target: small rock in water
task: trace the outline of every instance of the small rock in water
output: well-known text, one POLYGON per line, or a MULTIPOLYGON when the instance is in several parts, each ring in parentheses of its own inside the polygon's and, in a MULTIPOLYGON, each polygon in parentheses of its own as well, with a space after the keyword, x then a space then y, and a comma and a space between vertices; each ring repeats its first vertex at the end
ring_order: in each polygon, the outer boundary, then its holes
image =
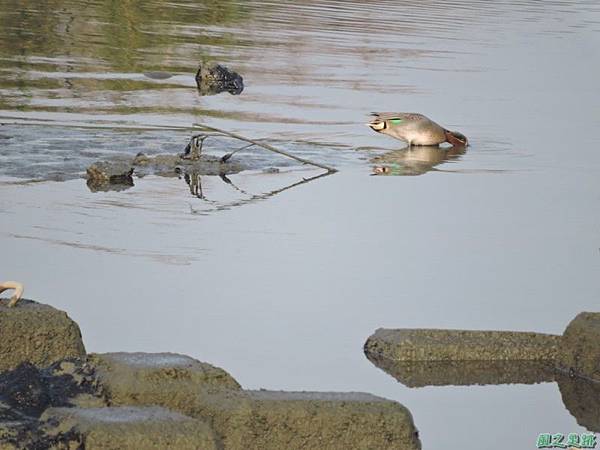
POLYGON ((199 68, 195 77, 198 89, 201 95, 214 95, 226 91, 233 95, 239 95, 244 89, 243 79, 238 73, 231 71, 227 68, 218 64, 202 64, 199 68))
POLYGON ((103 181, 113 182, 116 183, 127 179, 131 179, 134 169, 130 163, 126 162, 96 162, 87 168, 87 174, 88 180, 103 181))
POLYGON ((134 171, 131 162, 96 162, 87 168, 87 186, 94 192, 98 191, 117 190, 123 190, 133 186, 133 180, 132 176, 134 171))

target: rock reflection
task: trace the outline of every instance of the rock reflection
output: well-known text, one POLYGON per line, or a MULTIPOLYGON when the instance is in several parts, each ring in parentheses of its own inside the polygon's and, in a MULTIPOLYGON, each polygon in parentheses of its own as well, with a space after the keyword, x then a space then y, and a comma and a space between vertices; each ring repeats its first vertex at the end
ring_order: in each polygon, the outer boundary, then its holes
POLYGON ((469 385, 527 384, 533 384, 554 381, 554 371, 551 363, 542 361, 439 361, 417 362, 398 362, 383 358, 377 358, 369 357, 372 363, 406 386, 411 388, 428 386, 469 385))
POLYGON ((114 191, 118 192, 127 190, 134 186, 134 182, 132 178, 121 177, 118 182, 107 180, 100 181, 96 180, 89 179, 85 182, 89 190, 94 193, 99 192, 105 192, 114 191))
MULTIPOLYGON (((240 187, 225 174, 216 175, 193 171, 187 171, 180 168, 170 172, 156 173, 152 175, 169 178, 177 178, 184 181, 191 196, 195 199, 202 200, 204 205, 208 204, 209 208, 200 208, 198 204, 190 205, 191 214, 206 214, 213 211, 230 209, 270 198, 283 192, 334 174, 330 172, 322 173, 308 177, 301 177, 300 180, 285 184, 283 186, 260 193, 252 193, 240 187), (219 179, 226 185, 238 194, 237 198, 228 202, 220 201, 215 198, 209 198, 203 188, 203 180, 211 179, 219 179)), ((93 180, 87 180, 87 186, 91 192, 123 191, 134 186, 134 177, 126 180, 97 182, 93 180)), ((261 171, 265 175, 276 175, 280 173, 279 168, 268 168, 261 171)), ((142 172, 137 179, 144 178, 147 174, 142 172)), ((295 173, 291 171, 281 173, 289 175, 295 173)))
POLYGON ((449 161, 458 160, 466 151, 466 147, 456 147, 444 148, 424 146, 422 147, 407 147, 389 152, 371 159, 373 165, 373 175, 380 175, 414 176, 421 175, 433 170, 439 165, 449 161))
POLYGON ((572 378, 567 375, 556 372, 551 363, 539 361, 441 361, 419 362, 400 362, 368 355, 368 359, 375 365, 404 385, 410 388, 414 388, 430 386, 459 386, 482 385, 519 384, 533 384, 556 381, 564 406, 575 419, 579 425, 592 432, 600 432, 600 383, 578 378, 572 378))
POLYGON ((579 425, 593 432, 600 432, 600 383, 596 383, 591 381, 572 378, 566 375, 556 375, 556 380, 564 404, 566 408, 576 420, 579 425))

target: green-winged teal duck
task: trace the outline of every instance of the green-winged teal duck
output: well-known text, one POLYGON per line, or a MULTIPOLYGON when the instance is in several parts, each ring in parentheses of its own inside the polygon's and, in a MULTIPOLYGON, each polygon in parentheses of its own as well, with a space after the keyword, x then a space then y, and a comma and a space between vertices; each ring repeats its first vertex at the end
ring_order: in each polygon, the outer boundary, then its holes
POLYGON ((468 139, 463 134, 453 131, 449 131, 425 116, 417 113, 383 112, 379 113, 372 113, 373 118, 367 125, 375 131, 408 142, 409 146, 436 146, 442 143, 447 142, 455 146, 468 146, 468 139))

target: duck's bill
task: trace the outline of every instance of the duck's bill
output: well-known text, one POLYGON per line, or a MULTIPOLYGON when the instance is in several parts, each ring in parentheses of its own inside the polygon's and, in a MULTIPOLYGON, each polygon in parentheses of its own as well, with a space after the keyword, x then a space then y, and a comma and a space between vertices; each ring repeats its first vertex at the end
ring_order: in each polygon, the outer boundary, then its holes
POLYGON ((371 122, 364 124, 376 131, 380 131, 384 129, 385 129, 385 122, 375 121, 377 122, 371 122))

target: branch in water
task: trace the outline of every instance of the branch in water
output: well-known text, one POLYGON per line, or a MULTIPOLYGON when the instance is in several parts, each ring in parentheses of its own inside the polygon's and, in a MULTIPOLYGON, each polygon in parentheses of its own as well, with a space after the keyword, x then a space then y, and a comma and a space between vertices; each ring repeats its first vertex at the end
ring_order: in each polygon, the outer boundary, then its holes
POLYGON ((300 162, 306 164, 321 168, 325 170, 329 173, 333 173, 337 172, 337 169, 318 163, 299 157, 278 149, 268 144, 253 140, 237 134, 217 128, 205 125, 194 124, 193 127, 215 132, 240 140, 244 141, 282 155, 300 162))

